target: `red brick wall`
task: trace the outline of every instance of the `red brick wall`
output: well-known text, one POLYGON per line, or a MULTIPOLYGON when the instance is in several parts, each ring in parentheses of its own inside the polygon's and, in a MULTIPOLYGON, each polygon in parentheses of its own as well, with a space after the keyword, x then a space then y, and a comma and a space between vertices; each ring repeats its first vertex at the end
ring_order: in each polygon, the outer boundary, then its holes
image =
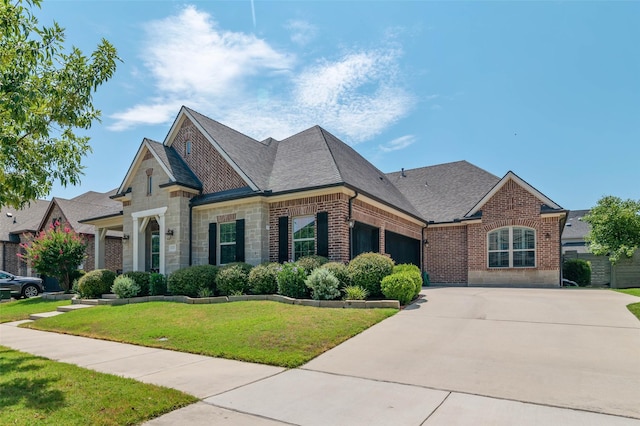
POLYGON ((210 193, 239 188, 247 186, 247 183, 240 176, 225 160, 205 137, 190 120, 185 119, 178 132, 172 144, 177 153, 181 156, 203 184, 203 193, 210 193), (186 154, 185 150, 187 141, 191 141, 191 154, 186 154))
POLYGON ((540 208, 543 203, 529 192, 512 181, 509 181, 482 207, 482 223, 468 225, 468 236, 469 270, 488 270, 487 261, 487 233, 495 229, 506 226, 523 226, 532 228, 536 230, 536 269, 543 270, 558 270, 560 266, 560 259, 559 254, 560 240, 559 217, 540 218, 540 208))
POLYGON ((463 225, 458 226, 438 227, 427 228, 426 233, 426 238, 429 244, 424 251, 424 255, 425 269, 429 274, 430 281, 434 283, 467 283, 468 279, 467 244, 467 227, 463 225))
POLYGON ((4 250, 6 257, 3 261, 3 263, 0 267, 5 271, 17 275, 22 275, 26 273, 26 264, 16 255, 22 251, 18 243, 2 242, 5 248, 0 245, 0 250, 4 250))
POLYGON ((345 262, 349 260, 349 228, 347 220, 348 212, 348 195, 338 193, 313 197, 306 197, 292 200, 270 203, 269 208, 269 256, 271 261, 278 261, 278 218, 282 216, 289 216, 289 258, 293 258, 291 231, 293 217, 314 215, 318 212, 328 212, 329 239, 329 260, 345 262))

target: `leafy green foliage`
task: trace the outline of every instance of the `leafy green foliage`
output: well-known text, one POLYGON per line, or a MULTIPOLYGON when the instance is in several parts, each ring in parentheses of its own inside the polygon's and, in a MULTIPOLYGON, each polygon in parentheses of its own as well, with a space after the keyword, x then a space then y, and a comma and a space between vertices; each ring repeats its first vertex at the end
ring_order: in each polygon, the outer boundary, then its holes
POLYGON ((164 295, 167 293, 167 282, 166 278, 163 274, 157 273, 151 273, 149 279, 149 292, 151 296, 164 295))
POLYGON ((63 186, 79 184, 82 171, 81 158, 91 151, 88 137, 76 135, 75 129, 89 129, 93 121, 99 120, 100 112, 92 105, 92 97, 97 88, 113 76, 118 59, 116 50, 105 38, 88 57, 75 47, 65 52, 64 45, 64 30, 56 22, 50 27, 39 27, 38 22, 31 9, 40 7, 41 0, 3 1, 0 7, 0 18, 2 33, 0 40, 0 135, 0 207, 7 205, 20 209, 26 202, 48 195, 55 181, 59 181, 63 186))
MULTIPOLYGON (((138 293, 134 296, 149 296, 149 282, 151 274, 150 272, 140 271, 130 271, 123 274, 123 275, 132 279, 137 285, 139 289, 138 293)), ((129 297, 134 297, 133 295, 129 297)))
POLYGON ((306 274, 304 269, 295 263, 285 263, 280 267, 277 276, 278 293, 281 295, 296 298, 304 298, 308 296, 308 289, 305 284, 306 274))
POLYGON ((140 291, 138 284, 131 277, 120 275, 115 279, 113 284, 111 288, 111 292, 116 294, 120 298, 129 298, 136 297, 140 291))
POLYGON ((343 289, 344 295, 344 300, 364 300, 367 298, 368 294, 367 290, 362 287, 358 286, 348 286, 343 289))
POLYGON ((563 277, 572 281, 576 282, 578 285, 582 286, 591 285, 591 266, 589 262, 583 259, 567 259, 563 264, 563 277))
POLYGON ((229 295, 246 294, 249 290, 248 275, 247 268, 243 268, 243 266, 239 264, 233 264, 221 268, 216 277, 216 288, 218 293, 225 296, 229 295))
POLYGON ((62 227, 57 221, 45 231, 41 231, 37 236, 28 236, 27 242, 20 245, 25 251, 24 255, 18 255, 40 274, 52 276, 57 278, 60 284, 65 291, 70 289, 70 284, 75 276, 78 267, 86 257, 85 251, 87 245, 83 238, 74 231, 66 224, 62 227))
POLYGON ((322 256, 314 255, 307 255, 309 256, 304 256, 300 258, 296 261, 296 264, 304 269, 307 275, 311 273, 315 269, 319 267, 328 262, 328 259, 322 256))
POLYGON ((219 268, 213 265, 196 265, 179 269, 170 275, 167 280, 168 291, 174 295, 183 295, 191 297, 198 297, 201 289, 206 288, 211 289, 211 294, 215 294, 215 283, 219 268))
POLYGON ((351 279, 349 275, 348 269, 346 265, 340 262, 329 262, 322 265, 321 268, 326 269, 332 272, 338 280, 340 284, 340 288, 343 289, 351 284, 351 279))
POLYGON ((394 263, 392 259, 379 253, 362 253, 352 260, 349 264, 348 269, 351 280, 351 284, 365 288, 371 297, 378 297, 382 295, 380 284, 382 279, 386 276, 392 274, 394 263))
POLYGON ((104 294, 110 293, 113 284, 116 277, 115 272, 104 269, 97 269, 99 270, 90 271, 78 280, 78 292, 82 298, 97 298, 104 294))
POLYGON ((631 257, 640 244, 640 201, 626 200, 613 196, 605 196, 598 201, 595 207, 591 209, 588 215, 584 216, 583 220, 591 225, 591 230, 586 238, 591 252, 597 255, 608 255, 611 262, 615 264, 619 259, 631 257))
POLYGON ((306 286, 311 289, 311 297, 315 300, 333 300, 339 298, 340 294, 339 285, 340 285, 339 281, 330 270, 322 268, 315 268, 305 281, 306 286))
POLYGON ((415 291, 415 284, 413 279, 408 272, 400 272, 398 273, 394 273, 383 278, 381 284, 381 288, 382 292, 386 298, 398 300, 401 305, 405 305, 413 299, 415 291))
POLYGON ((398 273, 402 272, 406 273, 411 277, 414 282, 415 286, 415 290, 412 299, 418 297, 422 288, 423 282, 421 272, 419 268, 415 265, 411 264, 400 264, 393 267, 393 273, 398 273))
POLYGON ((277 276, 280 266, 278 263, 272 262, 274 263, 266 263, 255 266, 250 272, 248 278, 251 294, 276 294, 278 289, 277 282, 277 276))

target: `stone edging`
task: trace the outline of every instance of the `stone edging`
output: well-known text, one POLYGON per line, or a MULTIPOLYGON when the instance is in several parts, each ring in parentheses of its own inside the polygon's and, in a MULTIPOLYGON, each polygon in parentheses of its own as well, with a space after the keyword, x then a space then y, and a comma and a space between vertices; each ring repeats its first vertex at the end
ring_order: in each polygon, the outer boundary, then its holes
MULTIPOLYGON (((335 308, 358 308, 362 309, 379 308, 391 308, 400 309, 399 301, 395 300, 374 300, 370 301, 360 300, 348 300, 344 301, 334 300, 324 300, 296 299, 279 295, 244 295, 240 296, 225 296, 201 298, 193 298, 185 296, 153 296, 139 297, 124 299, 72 299, 72 304, 101 305, 120 305, 149 302, 154 301, 163 301, 176 302, 190 304, 209 304, 256 300, 266 300, 295 305, 335 308)), ((54 299, 60 295, 43 295, 43 298, 54 299)))

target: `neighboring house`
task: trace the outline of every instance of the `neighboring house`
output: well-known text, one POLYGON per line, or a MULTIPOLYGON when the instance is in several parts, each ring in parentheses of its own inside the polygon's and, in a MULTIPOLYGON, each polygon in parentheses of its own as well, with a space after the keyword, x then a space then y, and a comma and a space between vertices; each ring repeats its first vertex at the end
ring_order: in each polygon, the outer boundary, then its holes
POLYGON ((569 213, 562 237, 562 251, 564 260, 575 258, 586 260, 590 262, 592 271, 591 284, 599 286, 608 285, 614 288, 621 288, 636 287, 640 285, 640 250, 636 250, 632 259, 623 259, 618 261, 616 265, 612 265, 607 256, 597 256, 590 252, 585 238, 591 230, 590 225, 582 219, 590 210, 576 210, 569 213))
MULTIPOLYGON (((29 234, 36 235, 40 230, 45 230, 56 222, 69 225, 71 229, 83 236, 88 243, 87 250, 87 259, 81 268, 92 271, 95 267, 95 239, 93 226, 80 223, 80 219, 87 216, 95 216, 101 214, 122 213, 122 203, 113 200, 109 197, 114 194, 115 190, 107 193, 87 192, 69 200, 55 197, 51 201, 43 200, 33 201, 20 210, 7 207, 0 210, 0 269, 16 275, 33 275, 33 273, 17 255, 22 252, 20 244, 26 242, 29 234)), ((101 235, 99 241, 104 247, 106 254, 102 259, 106 262, 101 266, 115 271, 122 269, 122 232, 110 231, 101 235)))
MULTIPOLYGON (((122 202, 122 213, 105 214, 82 221, 94 225, 98 236, 109 230, 123 230, 123 270, 156 270, 162 273, 170 273, 181 267, 198 264, 223 264, 240 261, 256 264, 267 261, 291 261, 308 254, 319 254, 335 261, 346 262, 360 253, 370 251, 385 253, 399 263, 415 263, 431 274, 432 283, 480 285, 531 285, 558 286, 560 282, 560 238, 567 212, 510 171, 501 179, 464 161, 388 174, 384 174, 350 147, 318 125, 280 141, 270 138, 258 141, 183 106, 162 144, 144 138, 114 199, 122 202)), ((96 258, 99 263, 104 252, 97 245, 96 258)))
POLYGON ((26 205, 21 209, 15 209, 11 207, 5 207, 0 210, 0 269, 15 275, 29 276, 33 273, 22 260, 17 256, 21 251, 20 244, 26 242, 25 234, 32 234, 38 231, 43 217, 49 206, 50 202, 46 200, 35 200, 26 205))

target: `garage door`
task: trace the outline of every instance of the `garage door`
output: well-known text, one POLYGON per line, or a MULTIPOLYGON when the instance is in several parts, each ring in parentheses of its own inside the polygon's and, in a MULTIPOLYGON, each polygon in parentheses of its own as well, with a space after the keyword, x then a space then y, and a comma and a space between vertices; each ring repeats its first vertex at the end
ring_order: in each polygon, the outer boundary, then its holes
POLYGON ((385 253, 389 254, 394 261, 398 264, 410 263, 420 267, 420 240, 415 239, 389 231, 385 231, 385 253))

